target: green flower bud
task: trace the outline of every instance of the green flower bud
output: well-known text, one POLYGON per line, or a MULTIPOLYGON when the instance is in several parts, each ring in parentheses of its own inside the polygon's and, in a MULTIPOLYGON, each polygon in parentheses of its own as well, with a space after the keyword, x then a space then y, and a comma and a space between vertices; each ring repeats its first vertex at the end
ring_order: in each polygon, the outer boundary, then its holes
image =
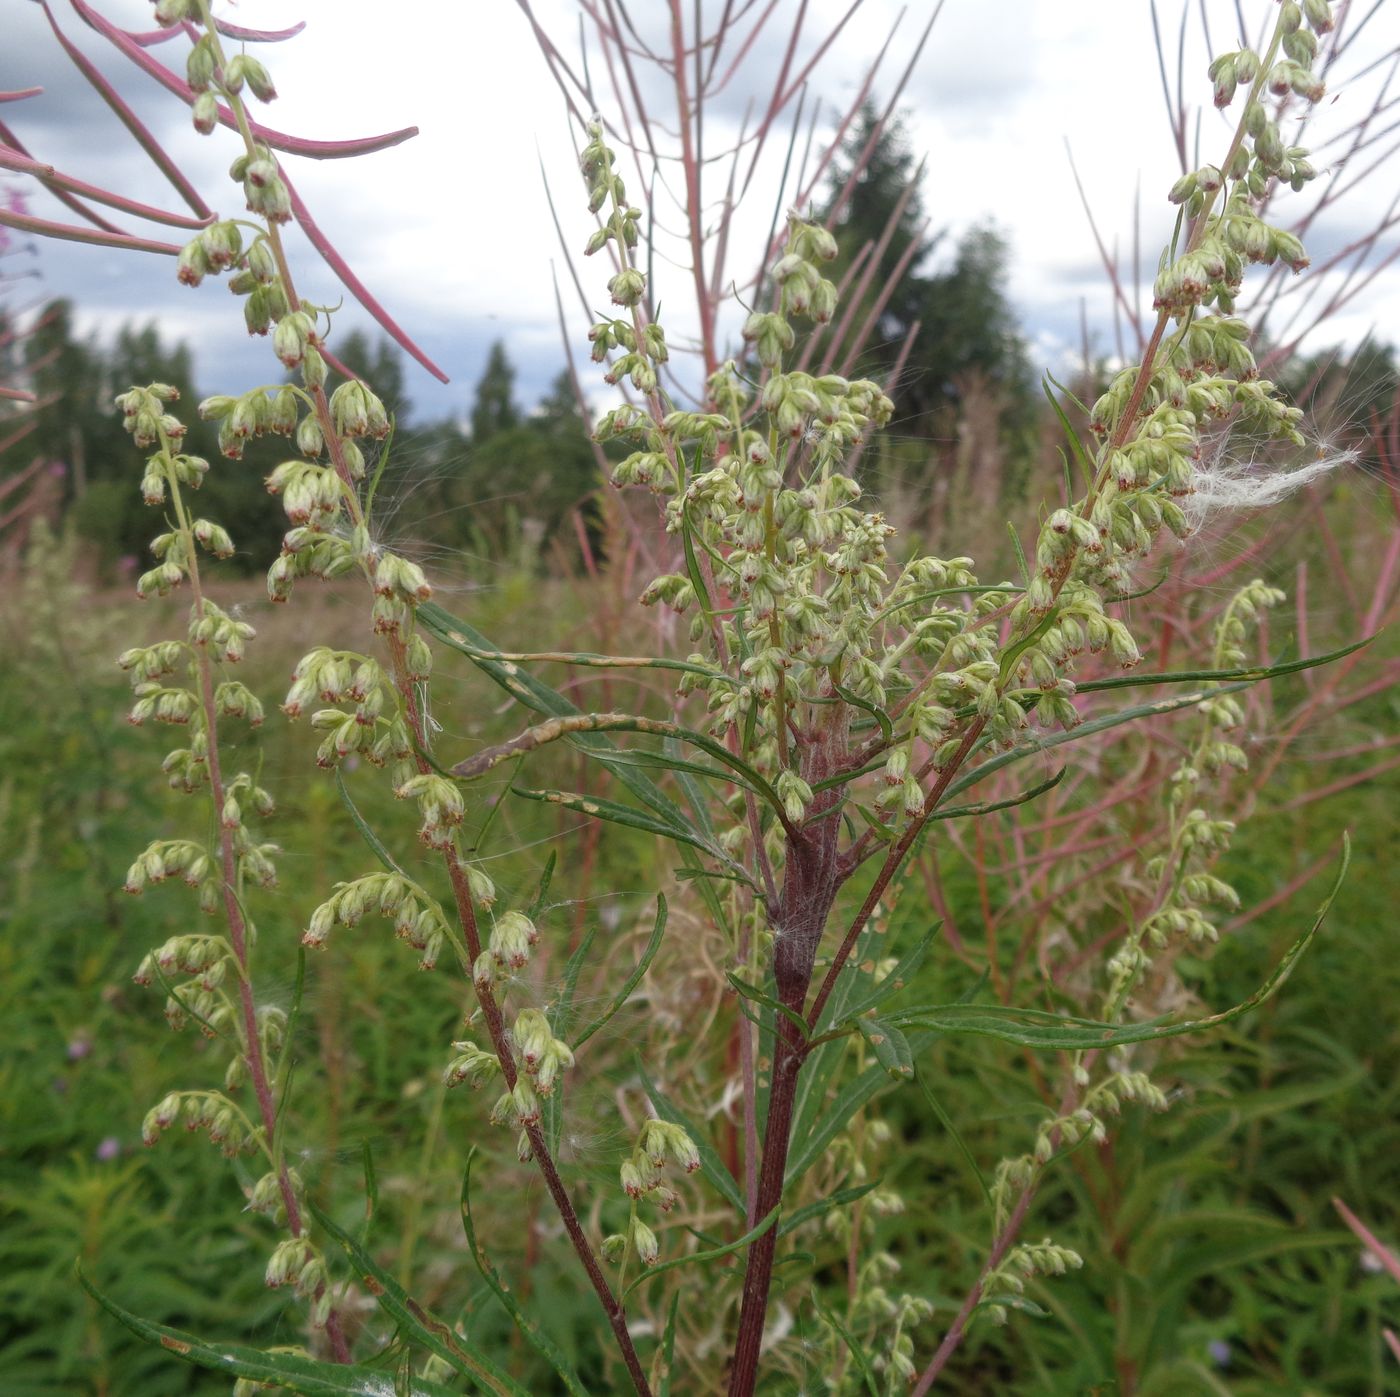
POLYGON ((247 268, 259 284, 269 284, 276 280, 278 273, 275 256, 267 240, 259 236, 248 249, 246 260, 247 268))
POLYGON ((1317 34, 1330 33, 1335 23, 1331 6, 1328 0, 1302 0, 1302 8, 1309 24, 1317 34))
POLYGON ((326 375, 326 364, 319 352, 314 346, 308 344, 303 352, 301 367, 303 384, 310 391, 324 386, 326 375))
POLYGON ((187 58, 187 80, 191 88, 198 93, 202 93, 209 87, 214 75, 216 63, 214 51, 209 37, 206 33, 195 43, 187 58))
POLYGON ((323 434, 318 420, 314 415, 308 414, 302 418, 296 427, 296 442, 298 450, 308 457, 319 457, 324 451, 325 447, 323 434))
POLYGON ((242 76, 255 97, 264 103, 276 99, 277 93, 266 67, 258 60, 248 55, 242 55, 243 61, 242 76))
POLYGON ((177 279, 182 285, 198 286, 211 269, 201 238, 196 238, 183 247, 177 259, 177 279))
POLYGON ((659 1256, 659 1245, 654 1231, 638 1217, 633 1216, 629 1224, 630 1242, 642 1264, 649 1266, 655 1264, 659 1256))
POLYGON ((1197 182, 1197 176, 1195 172, 1189 172, 1178 179, 1171 188, 1168 195, 1169 201, 1174 204, 1180 204, 1185 202, 1196 192, 1197 182))
POLYGON ((219 103, 212 92, 205 91, 198 94, 192 106, 192 123, 197 132, 203 135, 209 135, 218 123, 219 115, 219 103))
POLYGON ((645 292, 645 278, 641 272, 632 268, 627 268, 614 276, 608 283, 608 289, 615 304, 629 307, 637 305, 642 299, 645 292))

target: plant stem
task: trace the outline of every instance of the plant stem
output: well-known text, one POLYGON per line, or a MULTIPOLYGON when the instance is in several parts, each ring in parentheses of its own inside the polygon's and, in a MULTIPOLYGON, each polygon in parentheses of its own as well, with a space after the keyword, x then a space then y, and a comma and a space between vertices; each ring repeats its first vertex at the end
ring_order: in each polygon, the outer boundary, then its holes
MULTIPOLYGON (((218 824, 221 871, 221 890, 231 946, 238 969, 238 992, 243 1027, 244 1055, 257 1102, 266 1144, 276 1173, 289 1229, 294 1237, 302 1237, 306 1228, 283 1154, 275 1150, 277 1107, 267 1070, 251 980, 248 928, 238 894, 239 877, 234 833, 218 818, 226 800, 218 735, 218 715, 212 666, 206 644, 193 644, 207 743, 206 761, 212 806, 218 824)), ((172 471, 168 476, 171 500, 184 545, 195 616, 204 616, 204 602, 195 538, 177 481, 172 471)), ((337 1313, 333 1307, 326 1320, 326 1331, 336 1362, 349 1363, 350 1353, 337 1313)), ((163 429, 159 441, 166 459, 174 454, 172 444, 163 429)), ((324 1283, 317 1289, 317 1299, 324 1290, 324 1283)))
MULTIPOLYGON (((785 1016, 776 1016, 776 1047, 755 1213, 763 1218, 782 1201, 797 1083, 806 1045, 794 1024, 785 1016)), ((778 1235, 778 1219, 749 1249, 729 1391, 730 1397, 750 1397, 755 1388, 778 1235)), ((806 986, 796 997, 783 996, 786 1006, 800 1014, 806 986)))
MULTIPOLYGON (((637 1393, 650 1397, 650 1388, 628 1331, 622 1307, 612 1293, 538 1126, 525 1126, 533 1154, 575 1250, 604 1309, 637 1393)), ((418 704, 414 681, 409 677, 403 641, 395 634, 387 637, 391 671, 417 745, 419 771, 426 774, 431 768, 422 754, 428 749, 429 734, 418 704)), ((357 526, 364 518, 354 476, 348 467, 323 386, 311 390, 314 409, 337 474, 343 484, 347 513, 357 526)), ((473 963, 482 949, 466 871, 454 847, 444 851, 444 859, 453 889, 456 907, 473 963)), ((501 1009, 488 988, 476 990, 490 1038, 508 1085, 514 1087, 517 1071, 501 1009)), ((279 227, 269 221, 267 234, 289 309, 300 307, 279 227)), ((225 93, 250 156, 255 146, 242 101, 236 93, 225 93)), ((215 47, 219 71, 223 71, 223 53, 205 0, 199 0, 202 19, 215 47)), ((375 564, 372 558, 365 560, 366 572, 372 583, 375 564)))
POLYGON ((968 1323, 981 1297, 986 1278, 1003 1259, 1013 1243, 1028 1211, 1035 1190, 1029 1186, 1021 1195, 1005 1226, 993 1245, 974 1285, 967 1295, 933 1358, 912 1390, 911 1397, 924 1397, 941 1373, 963 1338, 968 1323))

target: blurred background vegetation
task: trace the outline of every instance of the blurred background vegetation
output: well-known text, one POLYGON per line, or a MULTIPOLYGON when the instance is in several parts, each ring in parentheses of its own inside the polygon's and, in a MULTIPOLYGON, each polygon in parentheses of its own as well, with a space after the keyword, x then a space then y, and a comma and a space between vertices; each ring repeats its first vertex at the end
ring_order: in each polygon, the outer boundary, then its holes
MULTIPOLYGON (((104 344, 75 334, 76 308, 57 300, 5 325, 4 351, 43 401, 1 440, 0 869, 0 1393, 217 1393, 228 1385, 144 1346, 95 1312, 74 1284, 74 1260, 132 1311, 205 1334, 293 1344, 301 1335, 298 1309, 261 1284, 269 1232, 244 1206, 246 1171, 193 1138, 140 1147, 140 1117, 162 1093, 200 1077, 206 1044, 165 1028, 158 996, 129 980, 144 950, 187 926, 191 905, 173 888, 126 900, 117 891, 133 854, 186 817, 159 778, 160 736, 128 727, 117 650, 178 629, 182 604, 130 599, 154 518, 139 502, 137 462, 109 411, 113 392, 155 379, 178 385, 187 408, 202 392, 188 348, 136 324, 104 344)), ((1380 1333, 1400 1302, 1331 1212, 1335 1193, 1391 1241, 1400 1222, 1400 957, 1396 953, 1399 689, 1380 681, 1398 648, 1385 636, 1368 652, 1348 701, 1321 701, 1271 777, 1224 872, 1264 914, 1208 956, 1178 961, 1183 1001, 1223 1007, 1248 997, 1312 915, 1323 883, 1303 879, 1350 829, 1356 860, 1324 934, 1277 1000, 1216 1037, 1170 1049, 1174 1109, 1150 1120, 1130 1113, 1109 1144, 1066 1160, 1037 1204, 1036 1223, 1085 1256, 1083 1271, 1030 1289, 1036 1310, 975 1331, 951 1369, 956 1393, 1379 1394, 1400 1390, 1380 1333)), ((424 976, 383 928, 342 932, 309 969, 292 1137, 315 1143, 298 1165, 320 1202, 355 1217, 368 1155, 380 1184, 375 1246, 424 1303, 446 1306, 544 1392, 549 1383, 467 1271, 456 1201, 468 1147, 482 1145, 522 1216, 482 1208, 487 1245, 589 1380, 602 1384, 594 1304, 566 1267, 526 1266, 553 1239, 537 1188, 483 1122, 482 1103, 439 1086, 446 1043, 459 1034, 465 996, 452 973, 424 976)), ((455 421, 418 421, 394 351, 353 334, 335 348, 373 383, 399 420, 385 486, 392 537, 430 562, 447 606, 511 648, 645 648, 623 503, 605 486, 567 372, 540 403, 519 403, 502 344, 455 421)), ((1011 572, 1005 519, 1027 520, 1060 472, 1060 438, 1005 294, 1007 249, 991 226, 946 245, 922 214, 913 156, 892 127, 839 219, 846 263, 894 219, 873 280, 906 276, 882 312, 863 369, 899 373, 895 427, 868 451, 861 470, 907 538, 1011 572), (922 327, 902 365, 894 351, 916 321, 922 327)), ((614 1023, 572 1099, 566 1161, 598 1227, 615 1224, 622 1099, 639 1048, 696 1110, 717 1100, 730 1065, 701 1055, 699 1026, 718 1012, 724 955, 664 847, 640 836, 599 840, 566 810, 508 801, 492 834, 492 874, 512 903, 530 901, 552 848, 562 852, 547 901, 541 995, 582 933, 600 929, 591 993, 603 996, 635 958, 659 890, 674 900, 673 935, 638 1001, 614 1023)), ((1232 554, 1304 599, 1311 635, 1276 626, 1273 647, 1322 649, 1351 636, 1395 529, 1396 356, 1371 344, 1285 365, 1283 373, 1331 441, 1356 446, 1359 462, 1269 520, 1194 544, 1209 603, 1229 584, 1216 563, 1232 554)), ((268 607, 257 575, 276 551, 284 520, 261 483, 276 448, 220 463, 209 431, 193 425, 189 448, 214 462, 202 506, 240 545, 216 587, 260 628, 241 677, 273 707, 306 642, 361 644, 355 591, 306 585, 288 610, 268 607)), ((904 1267, 898 1284, 940 1304, 923 1351, 975 1272, 983 1224, 980 1195, 956 1140, 904 1095, 884 1116, 894 1131, 871 1168, 929 1209, 866 1221, 904 1267)), ((284 890, 260 901, 267 995, 290 1000, 299 929, 333 884, 370 864, 330 783, 313 770, 314 737, 274 715, 253 741, 278 810, 284 890)), ((1000 1045, 973 1037, 934 1045, 926 1076, 981 1169, 1023 1149, 1042 1107, 1035 1065, 1000 1045)), ((931 956, 916 998, 956 999, 999 954, 986 928, 1002 919, 1011 884, 988 887, 968 850, 940 842, 918 871, 957 931, 956 954, 931 956)), ((507 736, 494 694, 447 659, 437 716, 449 748, 507 736)), ((1084 858, 1044 873, 1045 904, 1027 916, 1037 937, 1074 916, 1084 858)), ((838 1297, 848 1283, 844 1242, 817 1229, 807 1241, 818 1287, 838 1297)), ((709 1300, 694 1283, 681 1302, 685 1361, 709 1361, 709 1300)), ((382 780, 356 772, 349 789, 371 824, 406 833, 382 780)), ((916 890, 889 927, 891 950, 906 948, 935 913, 916 890)), ((1036 954, 1002 965, 1017 1002, 1034 1003, 1043 988, 1036 954)), ((778 1376, 773 1392, 824 1390, 823 1344, 814 1339, 810 1369, 778 1376)), ((589 789, 576 757, 551 755, 532 783, 589 789)), ((1316 693, 1313 677, 1293 676, 1269 711, 1294 712, 1316 693)), ((722 1109, 708 1120, 717 1148, 733 1149, 735 1125, 722 1109)), ((781 1322, 820 1335, 814 1313, 795 1303, 781 1322)), ((1106 366, 1088 355, 1079 388, 1091 395, 1106 366)), ((1116 816, 1120 843, 1139 815, 1116 816)), ((1256 763, 1278 734, 1259 732, 1256 763)))

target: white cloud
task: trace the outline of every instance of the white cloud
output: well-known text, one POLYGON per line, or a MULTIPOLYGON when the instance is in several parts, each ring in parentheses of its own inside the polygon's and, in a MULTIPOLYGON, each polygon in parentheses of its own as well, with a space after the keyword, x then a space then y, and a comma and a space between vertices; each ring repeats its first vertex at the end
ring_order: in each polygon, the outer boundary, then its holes
MULTIPOLYGON (((539 174, 543 164, 571 247, 588 231, 564 108, 519 7, 500 1, 420 6, 402 13, 370 0, 242 0, 224 11, 244 26, 283 25, 293 10, 307 21, 302 37, 262 51, 283 96, 265 111, 269 125, 329 139, 418 124, 418 139, 360 161, 296 162, 294 177, 327 233, 394 314, 432 346, 456 381, 449 391, 411 374, 414 400, 433 413, 464 402, 491 338, 505 336, 522 360, 521 389, 537 392, 561 364, 550 267, 561 255, 539 174)), ((1178 168, 1163 109, 1148 7, 1109 0, 1054 5, 1026 0, 948 0, 905 93, 913 144, 929 158, 923 201, 935 224, 957 232, 991 216, 1010 237, 1014 273, 1012 291, 1037 351, 1076 354, 1081 296, 1101 346, 1109 341, 1109 300, 1064 151, 1069 142, 1106 240, 1125 255, 1132 245, 1135 192, 1141 186, 1144 283, 1171 219, 1162 197, 1178 168)), ((0 86, 19 87, 36 72, 52 93, 0 113, 21 134, 34 132, 36 152, 97 181, 135 175, 134 146, 59 60, 38 6, 10 4, 0 86)), ((48 288, 96 302, 93 317, 158 313, 201 342, 200 316, 221 316, 218 344, 227 343, 231 306, 208 284, 195 299, 171 286, 169 264, 55 245, 42 253, 48 288)), ((66 26, 186 159, 196 161, 206 194, 234 210, 233 189, 219 172, 233 148, 226 135, 201 142, 168 97, 55 7, 66 26)), ((831 111, 846 101, 901 8, 894 0, 869 0, 837 42, 815 80, 831 111)), ((757 182, 736 219, 734 272, 748 276, 774 206, 774 182, 757 182)), ((1338 334, 1400 323, 1400 284, 1388 273, 1331 329, 1338 334)), ((534 0, 534 10, 572 59, 577 47, 577 8, 567 0, 534 0)), ((1371 88, 1344 84, 1318 114, 1319 135, 1354 117, 1371 88)), ((1393 170, 1359 189, 1348 208, 1348 227, 1374 219, 1395 182, 1393 170)), ((882 93, 905 63, 923 20, 913 5, 883 69, 882 93)), ((807 53, 848 9, 847 0, 813 0, 807 53)), ((1209 97, 1195 18, 1184 81, 1191 100, 1209 97)), ((150 27, 150 7, 141 0, 97 0, 105 13, 136 28, 150 27)), ((1217 48, 1236 38, 1233 0, 1207 0, 1217 48)), ((671 318, 681 316, 689 274, 662 266, 661 288, 671 318)), ((1225 127, 1208 107, 1199 128, 1203 158, 1223 145, 1225 127)), ((303 285, 312 298, 334 302, 342 294, 330 275, 308 270, 303 285)), ((732 130, 751 95, 735 87, 713 111, 732 130)), ((138 196, 167 202, 173 197, 159 176, 142 169, 138 196)), ((603 269, 587 262, 580 269, 592 305, 602 304, 603 269)), ((782 48, 772 41, 755 55, 755 73, 776 71, 782 48)), ((566 307, 578 326, 577 297, 561 267, 566 307)), ((1384 37, 1373 24, 1362 60, 1380 53, 1384 37)), ((179 64, 183 39, 151 54, 179 64)), ((659 85, 649 78, 648 99, 661 119, 659 85)), ((601 90, 606 70, 595 53, 590 72, 601 90)), ((251 366, 264 348, 260 343, 238 357, 251 366)), ((719 193, 719 167, 709 168, 710 195, 719 193)), ((782 161, 781 142, 773 141, 773 175, 782 161)))

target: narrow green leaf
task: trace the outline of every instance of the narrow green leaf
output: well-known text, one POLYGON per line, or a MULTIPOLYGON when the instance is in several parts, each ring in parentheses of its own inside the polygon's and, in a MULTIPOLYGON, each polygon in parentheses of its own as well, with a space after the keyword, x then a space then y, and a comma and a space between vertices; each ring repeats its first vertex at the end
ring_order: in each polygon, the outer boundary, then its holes
POLYGON ((306 976, 306 947, 297 942, 297 969, 283 1037, 283 1045, 273 1073, 273 1087, 276 1099, 272 1148, 272 1158, 281 1159, 286 1113, 291 1101, 296 1060, 292 1055, 304 999, 306 976))
POLYGON ((810 1294, 814 1306, 822 1320, 839 1336, 846 1345, 851 1357, 861 1374, 870 1397, 881 1397, 875 1372, 869 1359, 859 1341, 836 1316, 834 1312, 822 1303, 814 1289, 810 1294))
POLYGON ((784 1017, 795 1026, 804 1041, 808 1036, 808 1029, 805 1019, 798 1013, 762 989, 742 979, 732 972, 726 972, 726 977, 731 985, 741 997, 763 1006, 784 1017))
POLYGON ((1058 397, 1051 390, 1051 384, 1061 392, 1066 394, 1082 408, 1068 391, 1047 373, 1042 381, 1042 388, 1064 431, 1085 478, 1086 490, 1092 488, 1095 472, 1092 454, 1088 452, 1074 427, 1061 406, 1058 397))
POLYGON ((855 1202, 878 1187, 881 1179, 866 1184, 839 1189, 827 1196, 803 1207, 783 1218, 779 1228, 779 1237, 784 1236, 805 1223, 828 1212, 855 1202))
POLYGON ((557 863, 557 852, 551 851, 542 870, 535 895, 525 914, 532 920, 537 919, 541 913, 551 885, 557 863))
POLYGON ((836 694, 847 704, 871 715, 879 726, 884 741, 888 743, 893 741, 893 725, 889 715, 882 709, 861 698, 850 690, 837 685, 833 685, 836 694))
POLYGON ((382 477, 389 461, 396 428, 396 417, 391 417, 389 423, 389 433, 380 446, 376 467, 367 489, 364 507, 364 522, 367 529, 371 525, 374 500, 382 477))
POLYGON ((235 1041, 228 1030, 222 1030, 192 1007, 180 994, 181 987, 174 984, 164 973, 152 956, 151 967, 160 986, 168 998, 178 1004, 183 1012, 200 1024, 208 1038, 235 1041))
POLYGON ((809 1251, 794 1251, 778 1258, 774 1262, 774 1272, 784 1267, 802 1267, 815 1268, 817 1264, 817 1258, 815 1254, 809 1251))
POLYGON ((996 1005, 959 1004, 909 1009, 890 1016, 901 1025, 951 1033, 967 1033, 997 1038, 1026 1047, 1065 1050, 1098 1048, 1192 1034, 1229 1023, 1269 1000, 1287 978, 1320 929, 1346 875, 1350 859, 1350 837, 1345 835, 1340 870, 1311 927, 1289 948, 1265 983, 1249 998, 1230 1009, 1201 1019, 1170 1023, 1157 1020, 1125 1026, 1031 1009, 1010 1009, 996 1005))
POLYGON ((627 980, 602 1014, 590 1022, 570 1043, 576 1050, 597 1032, 619 1011, 643 977, 661 946, 666 928, 668 911, 665 895, 658 895, 656 916, 652 933, 640 959, 627 980))
MULTIPOLYGON (((470 659, 489 677, 526 708, 551 716, 578 716, 582 711, 560 693, 520 668, 514 661, 491 659, 499 649, 466 621, 451 614, 429 601, 415 610, 417 620, 442 641, 470 659)), ((605 735, 584 733, 574 736, 572 742, 606 767, 638 798, 666 820, 683 825, 685 821, 680 808, 651 780, 623 763, 614 762, 616 747, 605 735)))
POLYGON ((907 1080, 914 1075, 912 1053, 905 1035, 887 1020, 877 1017, 861 1017, 856 1022, 856 1026, 874 1052, 878 1063, 895 1080, 907 1080))
POLYGON ((841 1089, 832 1101, 819 1111, 815 1127, 789 1159, 786 1174, 786 1186, 791 1187, 824 1154, 829 1143, 841 1132, 852 1117, 878 1093, 890 1086, 890 1080, 883 1067, 877 1063, 866 1069, 841 1089))
POLYGON ((697 1127, 665 1096, 651 1079, 641 1061, 639 1057, 635 1061, 635 1069, 658 1116, 685 1129, 695 1144, 700 1157, 702 1174, 742 1216, 746 1209, 743 1197, 734 1178, 710 1142, 707 1131, 697 1127))
POLYGON ((477 1151, 474 1145, 468 1152, 460 1196, 460 1211, 466 1236, 473 1259, 487 1285, 510 1316, 518 1331, 555 1371, 571 1397, 587 1397, 587 1389, 583 1387, 565 1356, 553 1339, 536 1325, 518 1303, 510 1287, 503 1282, 478 1241, 471 1212, 470 1197, 471 1172, 477 1151))
POLYGON ((1026 589, 1008 581, 996 584, 940 588, 915 594, 886 607, 872 618, 872 622, 878 622, 927 600, 932 600, 951 595, 986 595, 994 593, 1007 593, 1019 595, 1026 589))
POLYGON ((693 849, 682 845, 678 850, 684 867, 676 876, 692 882, 704 903, 715 927, 729 930, 723 905, 720 901, 716 891, 711 885, 715 878, 729 879, 733 876, 724 870, 710 870, 701 865, 693 849))
POLYGON ((378 1264, 370 1254, 308 1199, 307 1208, 319 1226, 339 1244, 365 1285, 380 1306, 399 1326, 405 1336, 447 1362, 455 1371, 470 1376, 492 1392, 510 1397, 529 1397, 528 1391, 484 1355, 471 1350, 449 1325, 413 1300, 388 1271, 378 1264))
POLYGON ((1374 634, 1354 643, 1312 658, 1280 662, 1266 666, 1255 666, 1232 669, 1185 671, 1162 673, 1137 673, 1086 681, 1076 685, 1077 692, 1091 692, 1120 688, 1172 683, 1240 680, 1253 683, 1326 665, 1368 646, 1377 638, 1374 634))
POLYGON ((1164 568, 1162 572, 1154 582, 1143 588, 1129 592, 1105 595, 1105 601, 1109 603, 1121 603, 1142 598, 1152 594, 1164 585, 1170 575, 1170 566, 1164 568))
MULTIPOLYGON (((655 835, 673 842, 688 844, 731 866, 732 860, 693 829, 680 825, 673 825, 635 808, 600 798, 556 790, 535 790, 512 786, 512 792, 523 798, 554 804, 597 818, 655 835)), ((752 881, 745 876, 744 881, 752 881)))
POLYGON ((931 821, 970 817, 977 817, 1026 804, 1057 786, 1065 775, 1067 768, 1061 767, 1055 774, 1046 780, 1014 796, 1002 800, 974 803, 955 807, 937 808, 930 817, 931 821))
POLYGON ((717 837, 711 816, 710 803, 693 777, 697 775, 721 779, 733 779, 717 769, 681 761, 675 750, 678 744, 669 738, 663 745, 664 752, 672 761, 672 771, 694 819, 709 840, 714 841, 717 837))
MULTIPOLYGON (((848 1059, 843 1033, 835 1038, 813 1043, 804 1061, 798 1079, 791 1150, 795 1153, 825 1115, 829 1088, 848 1059)), ((857 968, 869 962, 877 945, 883 946, 883 936, 867 924, 847 962, 849 969, 840 976, 824 1012, 824 1024, 828 1027, 846 1018, 846 1010, 863 983, 857 968)), ((908 875, 910 865, 908 860, 896 875, 890 890, 891 903, 898 900, 898 893, 908 875)))
POLYGON ((659 1371, 654 1369, 653 1381, 657 1389, 657 1397, 670 1397, 674 1363, 676 1321, 681 1294, 678 1289, 671 1297, 659 1352, 660 1364, 659 1371))
POLYGON ((1007 521, 1007 528, 1017 560, 1018 566, 1024 585, 1029 588, 1031 576, 1025 553, 1014 523, 1007 521))
MULTIPOLYGON (((828 1074, 838 1068, 845 1055, 839 1042, 821 1045, 809 1058, 799 1078, 799 1094, 809 1092, 809 1105, 799 1108, 793 1146, 786 1173, 786 1186, 790 1186, 825 1153, 827 1146, 846 1126, 850 1119, 874 1096, 890 1086, 890 1079, 878 1063, 868 1068, 838 1091, 830 1103, 824 1100, 824 1083, 813 1070, 820 1063, 829 1063, 828 1074)), ((910 1035, 910 1053, 915 1057, 938 1036, 935 1032, 910 1035)), ((984 972, 960 998, 958 1004, 968 1004, 981 993, 988 979, 988 972, 984 972)), ((833 1016, 844 1017, 844 997, 851 993, 847 985, 841 985, 832 999, 839 1002, 833 1016)), ((865 954, 858 945, 857 956, 865 954)))
MULTIPOLYGON (((852 1003, 848 1002, 841 1012, 841 1021, 845 1022, 864 1014, 907 985, 924 961, 935 937, 940 933, 943 923, 940 919, 933 924, 878 983, 872 983, 866 993, 852 1003)), ((847 965, 859 965, 853 956, 847 965)))
POLYGON ((1026 758, 1142 718, 1157 716, 1198 705, 1206 699, 1247 687, 1245 682, 1192 693, 1120 710, 1091 719, 1068 731, 1039 735, 996 756, 965 772, 950 785, 946 793, 949 797, 959 794, 998 770, 1026 758))
MULTIPOLYGON (((547 1019, 556 1036, 568 1040, 578 980, 597 933, 597 925, 588 928, 566 964, 560 993, 555 1001, 546 1008, 547 1019)), ((557 1155, 562 1133, 564 1099, 567 1091, 566 1074, 562 1074, 553 1092, 542 1100, 542 1126, 552 1154, 557 1155)), ((542 894, 553 867, 553 855, 546 869, 546 878, 542 882, 542 894)), ((528 913, 533 919, 543 896, 537 898, 535 909, 528 913)))
POLYGON ((736 686, 740 683, 715 667, 662 657, 608 655, 594 652, 511 652, 494 649, 483 649, 473 653, 464 642, 451 647, 475 659, 500 663, 554 663, 582 667, 625 669, 655 669, 693 674, 710 680, 736 686))
MULTIPOLYGON (((861 802, 851 800, 848 806, 854 808, 873 837, 883 844, 893 843, 899 832, 898 828, 881 820, 878 815, 861 802)), ((848 821, 848 828, 854 830, 854 824, 848 821)), ((882 763, 874 763, 876 767, 882 763)))
POLYGON ((985 1178, 972 1153, 951 1118, 933 1094, 922 1074, 915 1070, 915 1079, 930 1109, 945 1129, 975 1178, 990 1210, 995 1211, 995 1205, 985 1178))
POLYGON ((623 1293, 623 1299, 641 1285, 667 1271, 691 1264, 712 1261, 741 1250, 767 1231, 774 1223, 780 1211, 781 1203, 775 1205, 755 1226, 733 1242, 712 1249, 675 1258, 651 1266, 631 1283, 623 1293))
POLYGON ((983 1296, 974 1308, 974 1312, 988 1307, 995 1306, 1026 1313, 1038 1318, 1050 1318, 1050 1312, 1035 1302, 1023 1296, 1012 1293, 1001 1293, 999 1294, 983 1296))
POLYGON ((403 877, 408 876, 395 861, 381 840, 361 814, 350 795, 341 770, 338 766, 335 770, 335 778, 338 794, 358 832, 386 869, 403 877))
POLYGON ((1053 607, 1031 631, 1020 640, 1008 648, 1002 658, 999 668, 999 682, 1004 685, 1014 669, 1015 665, 1025 651, 1041 639, 1058 620, 1058 608, 1053 607))
POLYGON ((566 965, 560 994, 547 1014, 552 1028, 558 1036, 564 1037, 568 1034, 577 982, 597 934, 596 924, 587 930, 566 965))
MULTIPOLYGON (((341 1394, 347 1397, 396 1397, 397 1382, 391 1373, 354 1365, 343 1365, 316 1360, 294 1351, 263 1350, 242 1344, 211 1341, 142 1318, 122 1308, 89 1282, 78 1266, 79 1284, 99 1305, 135 1335, 194 1366, 219 1372, 227 1377, 271 1384, 311 1397, 320 1397, 324 1394, 341 1394)), ((456 1389, 414 1377, 410 1391, 413 1397, 454 1397, 456 1389)), ((502 1386, 492 1390, 525 1394, 524 1388, 502 1386)))
POLYGON ((694 547, 694 529, 684 508, 682 514, 682 541, 688 576, 700 606, 708 623, 712 620, 714 613, 713 603, 700 568, 694 547))
MULTIPOLYGON (((675 769, 728 781, 749 788, 778 810, 782 805, 773 787, 754 767, 706 734, 666 720, 621 713, 568 714, 534 726, 512 742, 488 749, 460 763, 447 774, 469 779, 481 775, 510 758, 515 751, 536 751, 546 744, 564 740, 590 754, 594 750, 580 739, 615 732, 630 732, 678 740, 703 750, 738 777, 666 753, 609 747, 607 760, 611 767, 653 767, 675 769)), ((677 813, 677 823, 687 823, 684 816, 672 802, 667 807, 677 813)))
POLYGON ((367 1246, 369 1234, 378 1206, 378 1185, 370 1141, 366 1139, 362 1146, 362 1165, 365 1189, 365 1215, 358 1244, 363 1248, 367 1246))

